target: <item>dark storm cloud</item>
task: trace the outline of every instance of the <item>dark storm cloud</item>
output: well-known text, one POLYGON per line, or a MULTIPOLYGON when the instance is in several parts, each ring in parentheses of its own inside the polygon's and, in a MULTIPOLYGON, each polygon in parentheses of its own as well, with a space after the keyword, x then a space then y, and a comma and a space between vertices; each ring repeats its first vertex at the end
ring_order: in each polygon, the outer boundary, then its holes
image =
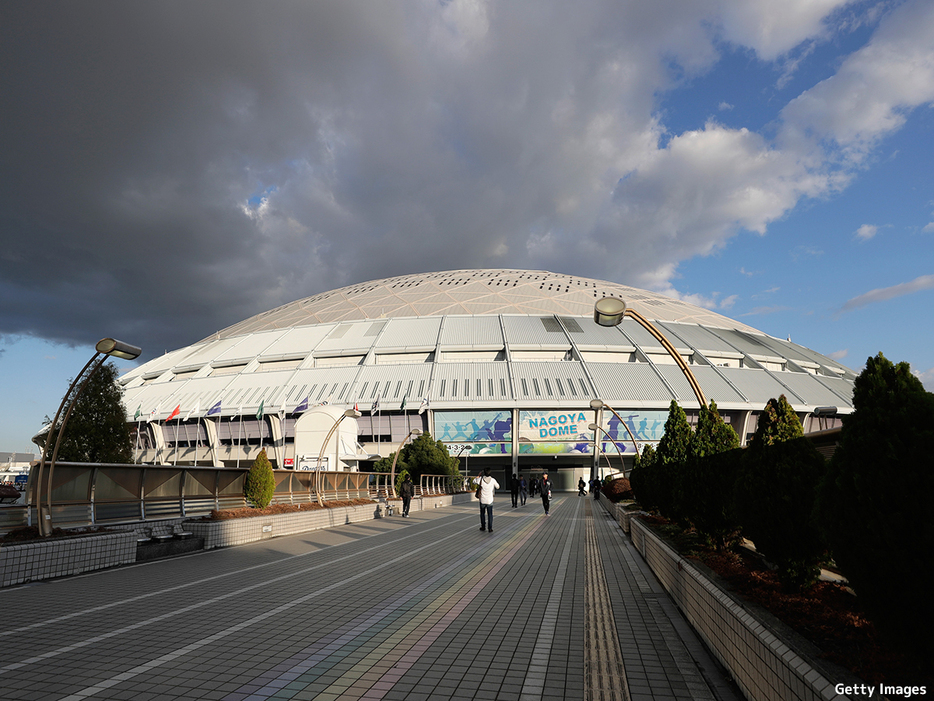
MULTIPOLYGON (((734 149, 722 166, 732 171, 759 160, 768 147, 735 131, 709 128, 704 139, 673 140, 680 151, 657 146, 664 129, 654 114, 656 95, 672 86, 671 67, 681 77, 702 72, 717 59, 711 27, 714 10, 728 16, 732 3, 619 3, 353 2, 23 2, 0 6, 2 188, 0 194, 0 334, 27 334, 70 343, 90 343, 105 334, 157 349, 178 347, 265 309, 333 287, 408 272, 467 267, 540 267, 640 284, 668 282, 678 261, 719 246, 739 226, 762 226, 785 211, 807 187, 794 185, 799 169, 794 155, 778 158, 790 196, 735 212, 731 187, 709 187, 703 228, 691 231, 692 212, 670 213, 682 205, 677 194, 721 179, 710 167, 699 168, 693 150, 715 138, 734 149), (649 238, 671 240, 671 245, 647 245, 649 238)), ((820 27, 811 9, 798 26, 793 11, 783 15, 785 43, 790 47, 820 27)), ((741 43, 744 26, 758 27, 745 3, 736 3, 738 22, 724 21, 732 40, 741 43)), ((767 187, 773 175, 746 169, 767 187)), ((749 29, 747 43, 757 49, 756 32, 749 29)))

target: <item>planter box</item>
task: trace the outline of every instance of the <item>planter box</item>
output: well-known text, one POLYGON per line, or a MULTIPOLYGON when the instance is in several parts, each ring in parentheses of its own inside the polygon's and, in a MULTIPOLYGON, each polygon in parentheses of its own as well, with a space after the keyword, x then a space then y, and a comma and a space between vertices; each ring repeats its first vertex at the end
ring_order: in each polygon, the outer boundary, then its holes
MULTIPOLYGON (((196 538, 204 538, 204 549, 234 546, 271 538, 386 517, 385 505, 381 503, 305 511, 284 514, 217 521, 185 521, 185 529, 192 532, 196 538)), ((472 494, 458 494, 416 498, 412 500, 410 511, 426 510, 468 501, 472 494)), ((395 517, 401 514, 401 499, 393 501, 395 517)))
POLYGON ((127 532, 49 540, 44 542, 0 545, 0 586, 5 587, 27 582, 77 574, 136 562, 137 538, 135 533, 127 532))
POLYGON ((637 519, 630 519, 632 542, 698 634, 723 665, 727 668, 746 697, 758 701, 770 700, 781 701, 816 701, 822 699, 841 698, 834 691, 835 683, 851 685, 864 683, 843 669, 815 660, 803 647, 814 648, 803 639, 793 647, 789 638, 798 636, 789 630, 784 636, 784 626, 769 614, 755 614, 720 588, 690 561, 683 558, 637 519))

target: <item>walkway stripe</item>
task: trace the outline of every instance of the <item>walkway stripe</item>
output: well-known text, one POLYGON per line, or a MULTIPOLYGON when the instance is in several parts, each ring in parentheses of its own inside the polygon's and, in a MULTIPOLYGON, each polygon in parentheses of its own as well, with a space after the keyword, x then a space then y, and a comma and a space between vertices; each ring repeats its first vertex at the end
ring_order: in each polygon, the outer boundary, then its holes
POLYGON ((586 567, 585 590, 585 698, 589 701, 626 701, 630 699, 611 600, 597 543, 592 506, 588 499, 585 556, 586 567))
POLYGON ((574 512, 552 588, 545 610, 541 626, 520 695, 520 701, 539 701, 543 696, 550 654, 554 640, 560 603, 563 592, 574 535, 577 526, 580 503, 579 498, 575 503, 574 512))
POLYGON ((544 522, 544 515, 524 517, 518 524, 507 526, 501 533, 516 531, 490 551, 490 542, 482 543, 457 558, 442 570, 415 584, 393 599, 379 603, 347 624, 249 684, 226 696, 225 701, 259 700, 271 698, 290 698, 319 680, 337 664, 355 660, 353 666, 316 693, 326 698, 377 700, 382 698, 473 600, 473 594, 488 584, 525 545, 544 522), (376 646, 363 655, 354 655, 359 648, 376 642, 376 646), (389 628, 404 618, 399 628, 389 628))

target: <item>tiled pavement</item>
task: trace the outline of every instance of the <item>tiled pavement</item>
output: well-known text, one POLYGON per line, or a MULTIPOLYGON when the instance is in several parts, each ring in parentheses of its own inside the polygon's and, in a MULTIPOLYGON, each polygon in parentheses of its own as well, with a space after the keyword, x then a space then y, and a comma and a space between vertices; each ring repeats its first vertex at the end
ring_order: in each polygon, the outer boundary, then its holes
POLYGON ((477 505, 463 505, 353 525, 0 591, 0 699, 131 699, 135 701, 309 699, 733 699, 738 697, 612 519, 588 498, 562 494, 546 518, 537 500, 513 510, 505 497, 496 499, 494 533, 480 532, 477 505))

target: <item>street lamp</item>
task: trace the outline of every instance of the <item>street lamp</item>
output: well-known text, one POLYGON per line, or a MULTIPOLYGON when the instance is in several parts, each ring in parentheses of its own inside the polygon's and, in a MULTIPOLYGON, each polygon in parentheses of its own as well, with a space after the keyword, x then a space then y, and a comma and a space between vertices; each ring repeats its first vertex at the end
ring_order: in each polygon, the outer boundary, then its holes
POLYGON ((417 428, 413 428, 401 442, 395 453, 391 469, 391 473, 390 488, 393 499, 396 495, 394 483, 395 470, 399 455, 407 440, 412 436, 416 436, 421 435, 422 431, 417 428))
MULTIPOLYGON (((319 504, 323 506, 323 500, 321 494, 322 469, 321 468, 323 463, 324 453, 331 438, 341 422, 346 418, 358 418, 363 415, 354 409, 347 409, 339 416, 330 429, 320 450, 317 466, 316 482, 316 494, 319 504)), ((335 467, 337 463, 337 454, 339 454, 339 440, 338 442, 338 449, 336 452, 335 467)))
POLYGON ((61 441, 68 421, 74 407, 90 380, 109 356, 130 360, 136 359, 142 352, 140 348, 111 338, 103 338, 95 345, 95 353, 75 378, 64 396, 47 433, 38 471, 35 491, 39 533, 42 537, 50 535, 52 530, 52 477, 61 441), (49 471, 47 479, 47 506, 48 512, 43 519, 41 500, 41 491, 43 473, 48 454, 49 440, 67 403, 68 405, 57 434, 55 443, 49 464, 49 471), (72 394, 77 385, 77 391, 72 394))
MULTIPOLYGON (((617 444, 604 428, 595 423, 591 423, 588 427, 590 431, 601 431, 614 445, 617 449, 621 461, 622 469, 622 473, 625 478, 626 474, 624 457, 617 444)), ((606 458, 608 465, 611 468, 608 458, 604 452, 604 457, 606 458)))
MULTIPOLYGON (((617 419, 621 425, 625 428, 633 444, 637 456, 640 456, 638 445, 633 434, 628 425, 611 406, 599 399, 595 399, 590 402, 590 408, 598 411, 604 408, 609 409, 617 419)), ((602 427, 599 428, 603 431, 602 427)))
POLYGON ((463 486, 465 489, 469 480, 469 451, 472 447, 470 444, 461 446, 461 447, 457 455, 458 459, 459 459, 466 449, 468 451, 467 456, 465 459, 465 476, 463 486))
POLYGON ((610 327, 619 325, 625 317, 633 318, 655 338, 671 356, 683 373, 702 407, 706 407, 707 403, 699 384, 685 361, 662 333, 641 314, 628 307, 623 300, 612 297, 604 297, 596 302, 594 306, 594 320, 598 325, 610 327))

